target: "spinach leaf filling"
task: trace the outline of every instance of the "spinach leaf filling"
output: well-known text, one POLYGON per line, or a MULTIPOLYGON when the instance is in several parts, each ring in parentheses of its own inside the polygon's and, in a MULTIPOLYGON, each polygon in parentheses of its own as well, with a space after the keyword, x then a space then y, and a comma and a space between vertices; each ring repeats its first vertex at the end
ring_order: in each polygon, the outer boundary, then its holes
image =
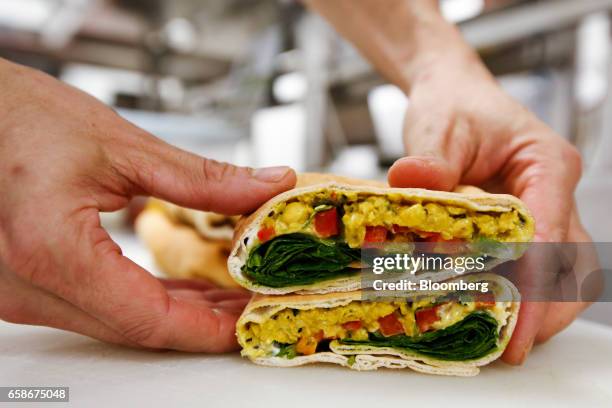
POLYGON ((361 260, 361 251, 357 248, 350 248, 346 243, 329 239, 321 239, 305 234, 295 233, 276 237, 252 249, 246 262, 242 269, 244 274, 254 282, 258 284, 270 287, 281 287, 297 285, 306 285, 330 279, 359 273, 359 269, 347 267, 351 262, 361 260))
POLYGON ((369 340, 361 340, 345 339, 339 341, 348 345, 365 345, 379 347, 389 347, 417 352, 422 355, 436 358, 442 360, 462 361, 480 358, 492 352, 497 348, 498 332, 497 333, 498 323, 496 319, 488 313, 483 311, 476 311, 467 316, 462 320, 446 328, 428 332, 416 337, 409 337, 403 334, 386 337, 378 332, 369 334, 369 340))

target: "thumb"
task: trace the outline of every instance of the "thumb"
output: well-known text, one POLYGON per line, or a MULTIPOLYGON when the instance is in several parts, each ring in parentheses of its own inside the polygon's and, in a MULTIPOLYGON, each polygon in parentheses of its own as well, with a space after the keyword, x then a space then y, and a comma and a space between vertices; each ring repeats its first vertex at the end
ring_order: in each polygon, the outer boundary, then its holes
POLYGON ((140 145, 138 150, 129 152, 131 157, 127 158, 128 166, 118 166, 121 172, 126 171, 124 175, 140 192, 172 202, 182 206, 231 215, 251 212, 273 196, 294 187, 296 180, 296 173, 290 168, 285 166, 256 169, 235 166, 230 164, 209 159, 182 150, 168 144, 150 135, 146 135, 148 140, 140 145))
POLYGON ((447 119, 453 115, 447 115, 441 112, 437 116, 433 111, 425 115, 409 110, 406 120, 404 135, 406 150, 409 155, 396 161, 389 170, 388 177, 389 184, 394 187, 412 187, 451 191, 457 186, 473 150, 467 127, 459 125, 457 121, 447 119))
POLYGON ((409 156, 397 160, 390 168, 388 174, 388 181, 391 187, 405 187, 422 188, 434 190, 451 191, 456 187, 459 177, 448 164, 445 159, 432 156, 409 156))

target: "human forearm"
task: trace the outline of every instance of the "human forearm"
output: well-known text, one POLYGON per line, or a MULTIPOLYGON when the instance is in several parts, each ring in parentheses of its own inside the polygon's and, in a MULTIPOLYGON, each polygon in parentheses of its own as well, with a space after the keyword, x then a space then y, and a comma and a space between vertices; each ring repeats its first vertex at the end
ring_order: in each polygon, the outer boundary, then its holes
POLYGON ((305 0, 309 8, 325 17, 339 33, 356 45, 368 60, 389 80, 408 92, 412 84, 434 63, 444 61, 458 61, 475 65, 478 57, 462 38, 458 30, 444 19, 439 12, 437 0, 387 0, 383 2, 376 0, 305 0))

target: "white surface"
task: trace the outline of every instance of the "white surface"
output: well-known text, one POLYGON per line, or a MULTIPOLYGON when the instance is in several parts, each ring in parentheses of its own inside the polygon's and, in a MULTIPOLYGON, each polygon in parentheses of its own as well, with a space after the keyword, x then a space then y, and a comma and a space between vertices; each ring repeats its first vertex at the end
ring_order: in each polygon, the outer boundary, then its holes
MULTIPOLYGON (((237 354, 221 355, 208 355, 171 352, 149 352, 108 345, 74 334, 46 328, 14 325, 0 322, 0 386, 70 386, 71 407, 121 407, 126 406, 169 407, 299 407, 318 408, 330 406, 373 407, 433 407, 445 404, 454 408, 487 406, 521 408, 527 406, 548 407, 612 407, 612 328, 579 319, 567 330, 544 345, 536 347, 526 364, 521 367, 510 367, 498 361, 482 369, 480 376, 469 378, 441 377, 418 374, 407 370, 380 370, 376 372, 357 372, 339 367, 323 365, 284 369, 255 366, 237 354)), ((145 267, 151 267, 150 259, 131 234, 112 234, 126 254, 145 267)))
POLYGON ((470 378, 438 377, 403 371, 381 370, 377 372, 357 372, 333 366, 312 366, 286 369, 255 366, 236 354, 215 356, 167 352, 160 353, 132 350, 108 345, 74 334, 43 328, 12 325, 0 322, 0 385, 27 385, 70 386, 71 406, 87 407, 143 406, 152 407, 272 407, 381 406, 405 406, 434 407, 446 402, 454 408, 487 406, 504 407, 544 406, 567 407, 612 407, 612 329, 591 322, 578 321, 569 329, 543 346, 536 347, 527 363, 521 367, 511 367, 498 362, 484 368, 479 376, 470 378))

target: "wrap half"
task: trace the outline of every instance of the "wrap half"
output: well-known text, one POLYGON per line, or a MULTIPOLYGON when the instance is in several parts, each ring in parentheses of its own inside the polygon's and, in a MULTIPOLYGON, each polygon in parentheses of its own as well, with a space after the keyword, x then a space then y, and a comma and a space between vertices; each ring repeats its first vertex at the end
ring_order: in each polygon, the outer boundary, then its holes
POLYGON ((393 301, 364 301, 360 292, 333 293, 314 295, 290 295, 278 296, 256 295, 248 305, 237 323, 237 338, 243 349, 241 354, 257 364, 282 367, 298 366, 313 363, 332 363, 358 370, 374 370, 382 367, 393 368, 409 368, 419 372, 444 375, 471 376, 479 373, 479 367, 494 361, 503 353, 513 333, 520 306, 520 295, 511 282, 497 275, 480 274, 463 277, 466 281, 488 283, 487 293, 420 292, 418 297, 397 299, 393 301))
POLYGON ((209 240, 231 241, 233 236, 235 226, 238 220, 238 216, 228 216, 212 212, 195 210, 181 207, 171 203, 159 200, 152 199, 150 206, 158 208, 171 219, 176 222, 192 226, 198 232, 202 238, 209 240))
POLYGON ((150 200, 146 207, 136 220, 135 225, 137 234, 151 251, 157 264, 166 275, 173 278, 204 278, 222 287, 238 287, 227 271, 227 259, 231 249, 231 237, 236 218, 207 212, 186 209, 158 200, 150 200))
MULTIPOLYGON (((304 174, 298 177, 298 186, 271 199, 253 214, 239 222, 228 262, 229 272, 239 284, 253 291, 266 294, 309 293, 327 293, 360 289, 361 249, 371 243, 408 242, 459 242, 474 254, 500 243, 525 243, 531 241, 534 231, 534 221, 528 210, 518 198, 509 195, 489 194, 473 187, 465 187, 456 192, 445 192, 405 188, 390 188, 382 183, 318 174, 304 174)), ((519 245, 487 255, 494 260, 504 261, 519 258, 526 248, 519 245)), ((420 278, 442 281, 455 276, 454 271, 441 271, 420 278)))

